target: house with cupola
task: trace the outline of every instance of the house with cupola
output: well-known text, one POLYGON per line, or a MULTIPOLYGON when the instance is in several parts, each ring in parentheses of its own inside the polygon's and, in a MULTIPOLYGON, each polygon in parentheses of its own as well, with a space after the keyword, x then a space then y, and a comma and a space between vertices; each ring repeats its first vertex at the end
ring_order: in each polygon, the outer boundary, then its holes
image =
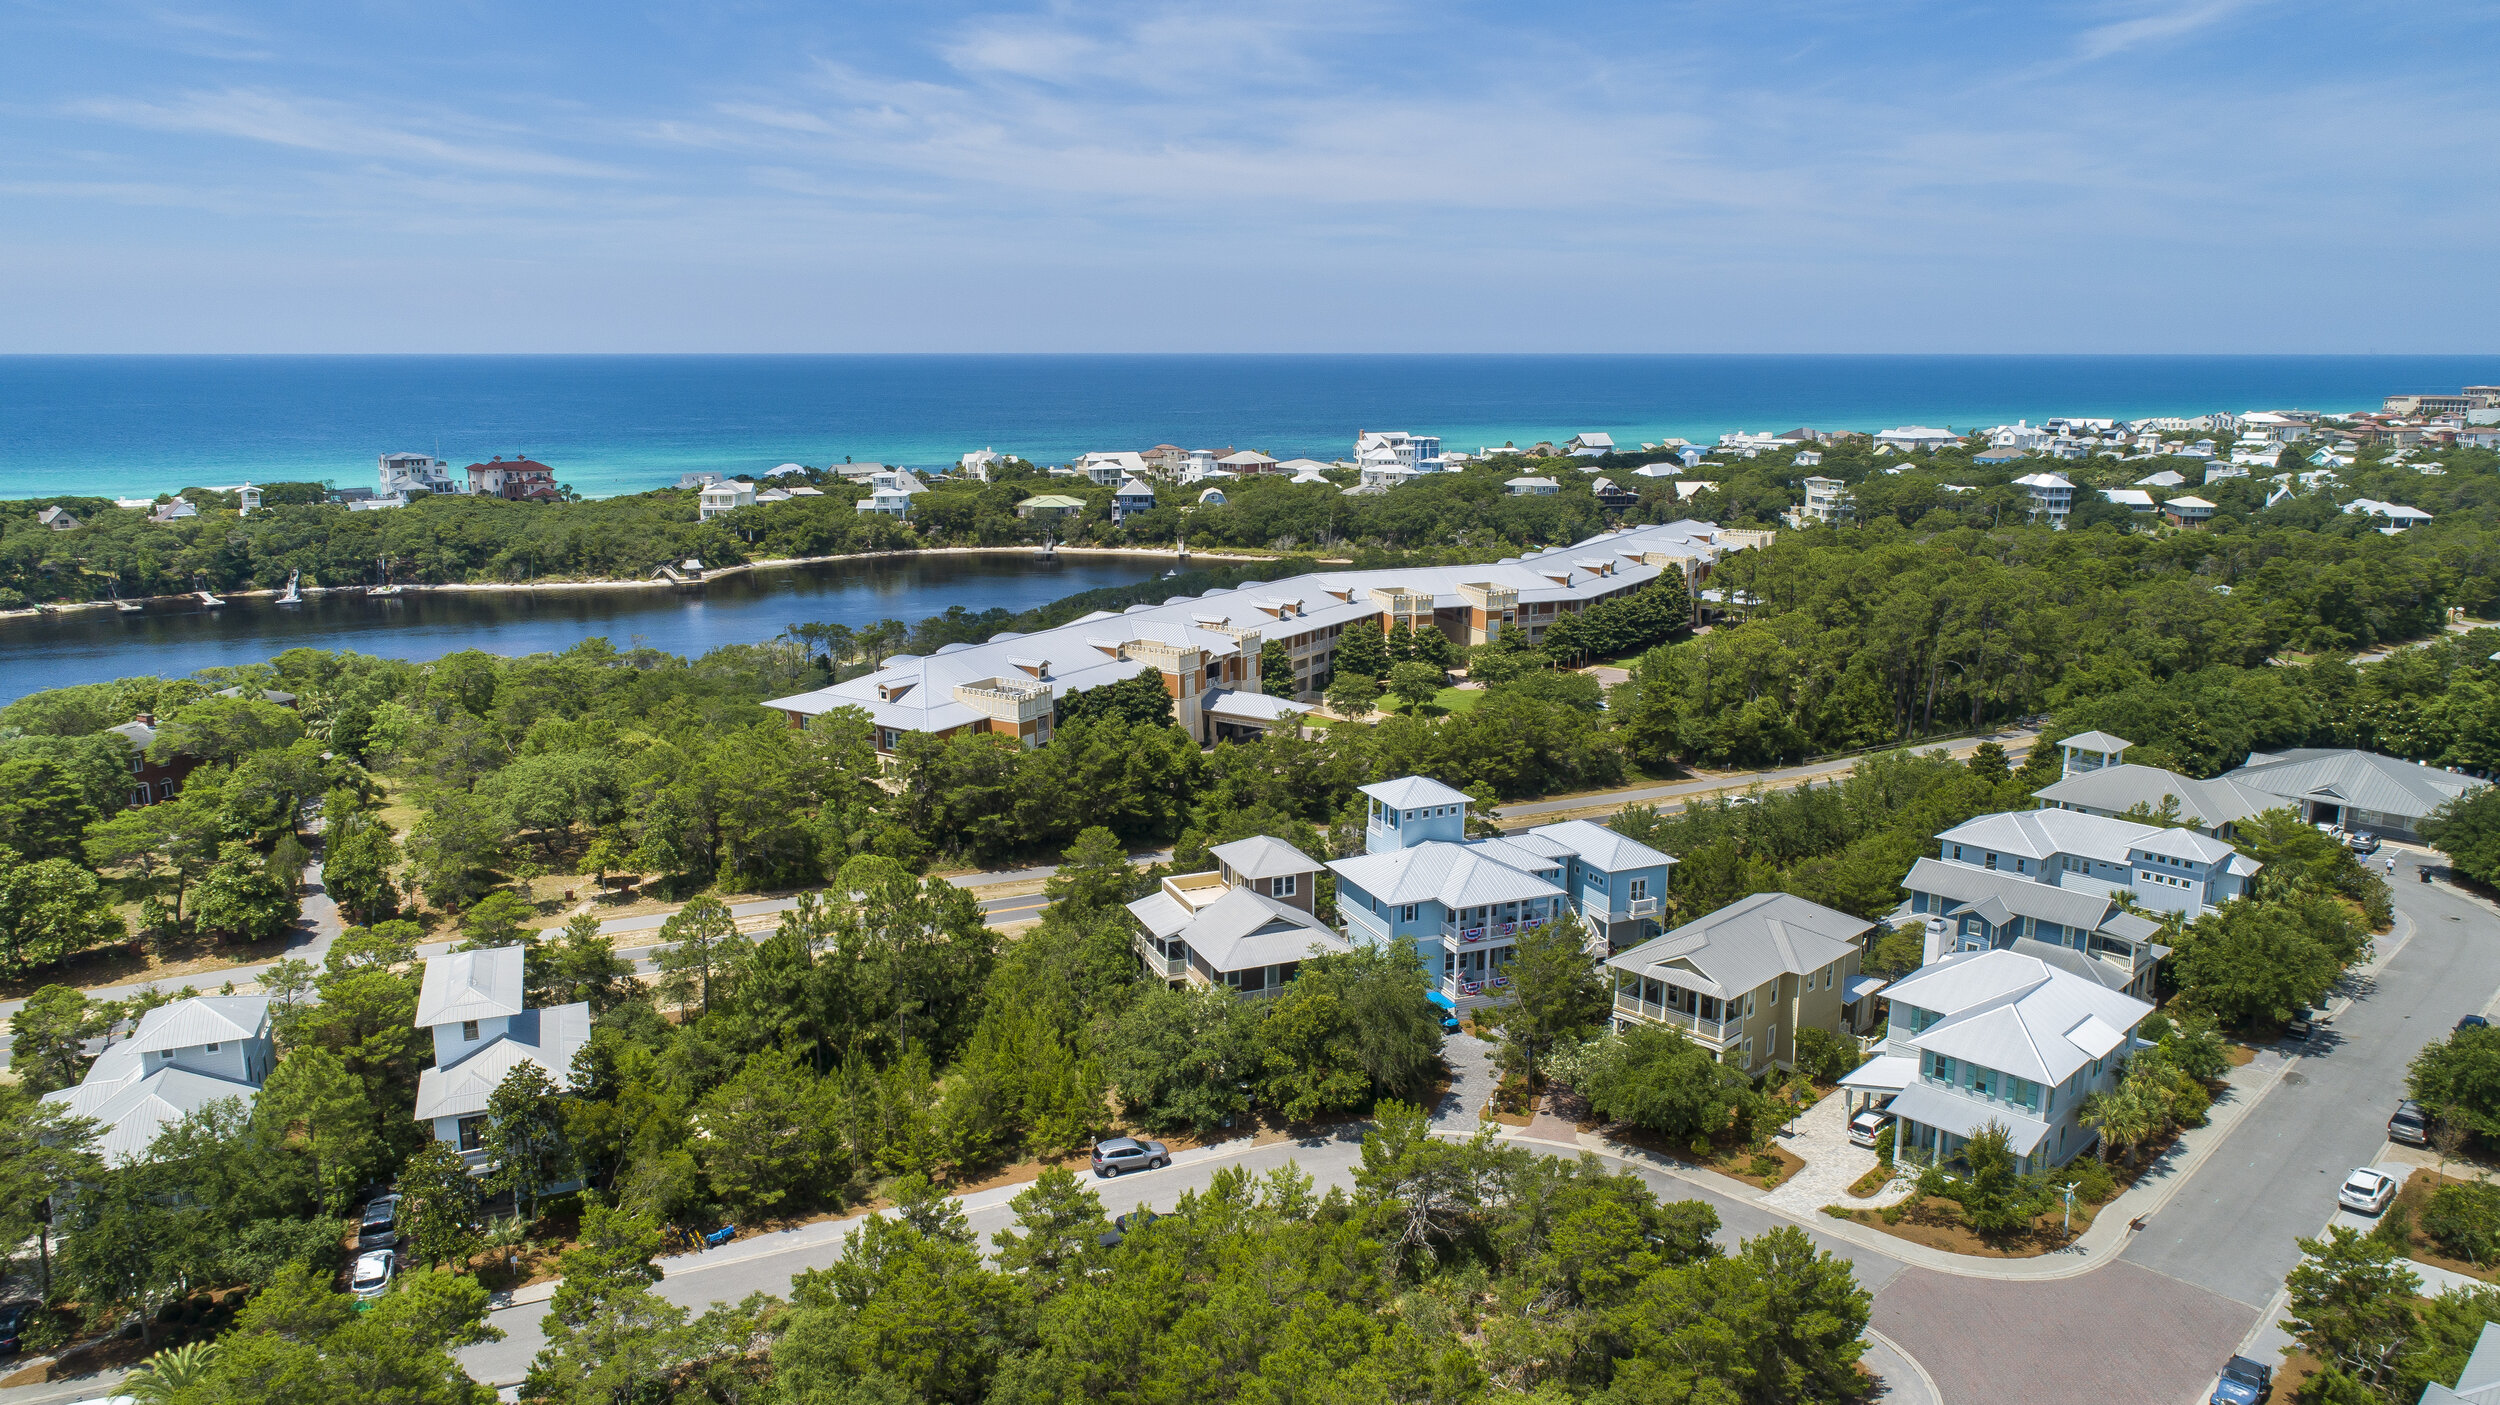
POLYGON ((1672 857, 1583 821, 1544 826, 1507 836, 1468 838, 1472 799, 1465 793, 1426 777, 1411 776, 1360 788, 1365 800, 1365 853, 1326 864, 1337 880, 1336 907, 1349 940, 1376 944, 1412 939, 1440 1002, 1456 1010, 1503 999, 1511 982, 1505 971, 1520 938, 1552 923, 1571 922, 1583 948, 1602 959, 1619 942, 1630 944, 1654 928, 1672 857))

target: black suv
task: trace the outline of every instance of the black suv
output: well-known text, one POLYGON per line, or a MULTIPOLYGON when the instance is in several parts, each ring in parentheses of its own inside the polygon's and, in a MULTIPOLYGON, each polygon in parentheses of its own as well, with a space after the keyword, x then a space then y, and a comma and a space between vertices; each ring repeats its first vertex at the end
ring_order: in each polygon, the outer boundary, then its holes
POLYGON ((395 1222, 396 1209, 400 1198, 395 1192, 375 1198, 363 1208, 360 1221, 357 1246, 360 1251, 394 1247, 397 1241, 395 1222))
POLYGON ((1092 1155, 1091 1167, 1099 1177, 1112 1178, 1128 1170, 1163 1167, 1170 1163, 1165 1145, 1157 1141, 1142 1141, 1123 1137, 1109 1139, 1095 1144, 1092 1155))

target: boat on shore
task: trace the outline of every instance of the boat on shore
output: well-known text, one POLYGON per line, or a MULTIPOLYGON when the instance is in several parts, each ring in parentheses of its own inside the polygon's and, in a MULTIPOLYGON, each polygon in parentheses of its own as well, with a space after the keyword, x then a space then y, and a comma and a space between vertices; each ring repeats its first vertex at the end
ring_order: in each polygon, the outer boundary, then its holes
POLYGON ((299 588, 300 571, 292 572, 284 592, 278 597, 277 602, 282 605, 294 605, 302 603, 299 588))
POLYGON ((209 590, 201 590, 195 593, 197 598, 205 605, 213 607, 223 606, 226 602, 209 590))
POLYGON ((134 601, 118 600, 114 602, 117 612, 130 613, 142 612, 144 608, 140 603, 134 601))

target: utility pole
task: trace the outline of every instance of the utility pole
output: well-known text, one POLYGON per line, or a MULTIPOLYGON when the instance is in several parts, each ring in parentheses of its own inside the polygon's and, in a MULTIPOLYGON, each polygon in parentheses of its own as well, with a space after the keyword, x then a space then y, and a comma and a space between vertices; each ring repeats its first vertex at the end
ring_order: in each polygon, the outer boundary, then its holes
POLYGON ((2071 1222, 2071 1215, 2079 1182, 2068 1182, 2061 1189, 2064 1206, 2062 1230, 2066 1238, 2072 1239, 2071 1222))

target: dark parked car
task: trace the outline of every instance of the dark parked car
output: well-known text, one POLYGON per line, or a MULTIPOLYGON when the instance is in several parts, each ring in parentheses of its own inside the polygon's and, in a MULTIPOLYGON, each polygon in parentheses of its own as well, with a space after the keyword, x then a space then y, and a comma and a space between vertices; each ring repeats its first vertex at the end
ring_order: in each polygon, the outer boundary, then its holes
POLYGON ((38 1305, 32 1301, 17 1301, 0 1305, 0 1356, 15 1355, 22 1349, 22 1334, 38 1305))
POLYGON ((1170 1164, 1165 1145, 1157 1141, 1143 1141, 1122 1137, 1099 1142, 1094 1146, 1091 1167, 1099 1177, 1110 1178, 1129 1170, 1161 1167, 1170 1164))
POLYGON ((2210 1400, 2212 1405, 2255 1405, 2270 1394, 2273 1368, 2252 1359, 2234 1355, 2225 1365, 2210 1400))
POLYGON ((400 1196, 391 1192, 368 1202, 361 1213, 358 1237, 358 1249, 365 1250, 393 1247, 396 1243, 395 1215, 400 1196))
POLYGON ((2482 1015, 2477 1014, 2466 1016, 2460 1019, 2454 1028, 2459 1032, 2471 1028, 2486 1028, 2490 1026, 2490 1021, 2482 1015))
POLYGON ((2284 1026, 2285 1037, 2304 1041, 2309 1038, 2314 1028, 2312 1011, 2305 1004, 2294 1007, 2284 1026))
POLYGON ((2391 1141, 2417 1146, 2424 1146, 2429 1144, 2429 1122, 2424 1110, 2414 1100, 2402 1100, 2388 1122, 2388 1136, 2391 1141))

